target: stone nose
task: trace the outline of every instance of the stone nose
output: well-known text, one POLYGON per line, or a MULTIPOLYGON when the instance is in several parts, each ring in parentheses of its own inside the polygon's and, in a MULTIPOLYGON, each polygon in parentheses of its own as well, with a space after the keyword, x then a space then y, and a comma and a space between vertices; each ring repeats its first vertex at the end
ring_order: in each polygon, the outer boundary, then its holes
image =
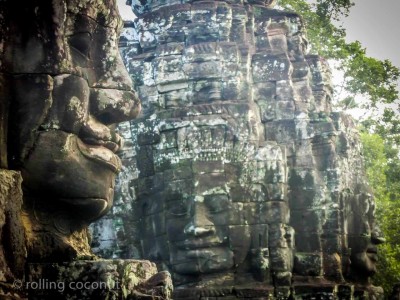
POLYGON ((90 88, 90 113, 98 120, 102 123, 108 125, 127 121, 135 118, 140 113, 141 107, 140 101, 135 92, 131 90, 105 89, 106 88, 90 88))
POLYGON ((191 216, 190 220, 184 229, 184 233, 188 235, 193 235, 191 236, 199 237, 209 235, 215 233, 215 226, 213 222, 208 219, 207 214, 206 208, 203 203, 193 203, 191 210, 191 216))
POLYGON ((371 233, 371 242, 376 245, 378 245, 382 244, 386 242, 386 239, 385 239, 381 230, 377 225, 375 225, 371 233))
POLYGON ((140 100, 136 94, 132 89, 132 81, 122 61, 121 56, 117 53, 112 65, 105 73, 100 67, 95 69, 101 69, 102 71, 98 72, 99 78, 97 78, 91 82, 90 96, 90 111, 93 116, 102 123, 108 125, 127 121, 136 118, 140 112, 141 108, 140 100))

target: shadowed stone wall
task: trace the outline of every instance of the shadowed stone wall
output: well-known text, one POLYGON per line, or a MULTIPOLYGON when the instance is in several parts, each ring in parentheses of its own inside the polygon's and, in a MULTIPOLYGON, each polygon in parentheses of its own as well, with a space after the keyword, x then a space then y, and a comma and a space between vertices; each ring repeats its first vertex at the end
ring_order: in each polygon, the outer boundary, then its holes
POLYGON ((322 57, 307 54, 307 42, 304 25, 299 15, 273 9, 273 4, 265 1, 132 1, 132 8, 139 18, 127 24, 120 41, 122 54, 143 106, 141 118, 119 126, 119 132, 128 141, 121 153, 123 168, 118 180, 114 212, 93 227, 95 250, 106 255, 126 257, 135 256, 148 258, 173 274, 176 299, 296 298, 319 297, 329 299, 381 295, 381 289, 370 285, 369 278, 375 271, 377 245, 383 241, 374 220, 374 201, 364 177, 360 141, 352 119, 340 112, 333 112, 331 106, 332 91, 329 66, 322 57))
POLYGON ((140 112, 140 102, 132 88, 132 83, 122 61, 118 48, 119 34, 123 25, 115 0, 36 0, 20 2, 12 0, 0 0, 0 9, 0 299, 169 299, 172 288, 169 272, 157 272, 156 266, 148 261, 118 260, 102 260, 95 256, 89 246, 88 226, 107 212, 112 206, 115 178, 121 167, 121 162, 116 153, 122 145, 121 137, 114 131, 116 123, 134 118, 140 112), (114 285, 119 279, 121 286, 114 285))
POLYGON ((28 255, 29 261, 63 261, 91 255, 87 240, 86 231, 88 224, 104 215, 111 208, 115 176, 120 171, 120 160, 115 154, 121 145, 121 139, 115 132, 112 124, 129 120, 139 114, 140 104, 132 89, 131 81, 121 59, 117 43, 122 24, 115 1, 102 0, 86 2, 78 0, 32 1, 22 7, 12 1, 5 0, 0 3, 2 41, 0 70, 2 105, 1 114, 4 132, 2 137, 1 164, 7 168, 20 171, 23 179, 22 186, 24 194, 23 218, 27 236, 28 255))

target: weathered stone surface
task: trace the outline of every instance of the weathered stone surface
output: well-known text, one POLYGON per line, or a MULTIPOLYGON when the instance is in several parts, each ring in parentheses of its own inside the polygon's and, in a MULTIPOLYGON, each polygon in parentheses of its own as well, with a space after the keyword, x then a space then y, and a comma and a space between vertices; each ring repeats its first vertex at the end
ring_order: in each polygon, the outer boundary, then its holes
POLYGON ((29 264, 27 274, 26 280, 20 282, 21 289, 27 293, 30 299, 53 299, 57 298, 68 299, 164 299, 169 299, 172 292, 172 282, 170 276, 167 272, 162 272, 158 273, 155 264, 148 261, 140 260, 110 260, 88 261, 82 260, 68 263, 50 264, 37 263, 29 264))
POLYGON ((103 215, 111 208, 115 177, 121 168, 121 161, 115 154, 122 144, 120 136, 108 125, 131 119, 139 113, 140 102, 132 90, 131 81, 120 57, 117 43, 122 23, 115 1, 95 1, 88 3, 78 0, 34 1, 22 7, 9 0, 0 3, 1 25, 1 110, 1 166, 22 171, 24 198, 24 223, 27 232, 29 261, 57 260, 61 261, 73 258, 92 255, 87 240, 86 228, 89 223, 103 215))
MULTIPOLYGON (((84 261, 80 259, 95 259, 89 245, 88 225, 102 216, 111 208, 114 192, 114 180, 121 167, 121 159, 115 154, 122 145, 122 138, 116 133, 114 124, 134 118, 140 112, 140 103, 132 88, 132 84, 118 51, 118 41, 122 23, 115 0, 83 1, 79 0, 31 1, 21 6, 13 0, 0 1, 0 168, 0 299, 19 299, 26 296, 30 299, 169 299, 173 288, 168 272, 158 272, 155 265, 147 261, 122 260, 116 261, 96 260, 84 261)), ((120 189, 129 193, 129 183, 120 189)), ((126 151, 124 160, 135 155, 126 151)), ((143 143, 148 143, 152 137, 143 137, 143 143)), ((110 235, 104 234, 103 238, 113 239, 110 235)), ((138 168, 127 163, 126 168, 138 168)), ((114 235, 122 237, 118 230, 114 235)))
POLYGON ((5 298, 8 296, 11 300, 14 297, 18 298, 20 294, 13 285, 15 280, 23 277, 27 252, 26 254, 25 233, 20 214, 22 203, 22 192, 21 187, 22 179, 19 172, 2 169, 0 169, 0 257, 0 298, 5 298))
POLYGON ((124 150, 137 167, 129 179, 132 187, 132 209, 116 215, 125 224, 135 224, 131 235, 126 229, 123 241, 117 238, 116 243, 136 245, 139 256, 153 259, 164 269, 171 271, 176 286, 175 299, 297 298, 349 299, 358 293, 354 286, 367 295, 379 295, 379 291, 370 286, 369 278, 375 271, 376 245, 383 241, 374 221, 374 202, 364 176, 359 138, 352 120, 342 113, 332 112, 331 104, 332 90, 328 62, 316 55, 307 55, 307 40, 303 23, 298 14, 273 9, 272 2, 258 1, 132 1, 132 7, 139 18, 127 25, 122 52, 135 86, 143 100, 143 116, 130 123, 131 147, 124 150), (265 289, 259 294, 255 293, 261 285, 265 289))

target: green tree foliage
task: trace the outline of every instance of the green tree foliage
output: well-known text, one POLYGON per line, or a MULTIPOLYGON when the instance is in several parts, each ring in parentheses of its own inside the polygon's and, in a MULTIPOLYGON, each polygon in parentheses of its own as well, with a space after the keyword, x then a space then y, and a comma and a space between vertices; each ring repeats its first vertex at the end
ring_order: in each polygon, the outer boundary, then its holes
POLYGON ((367 177, 371 186, 374 190, 374 195, 376 199, 379 199, 379 203, 382 203, 388 200, 387 185, 387 178, 386 173, 388 170, 388 165, 387 158, 385 154, 385 147, 384 140, 377 134, 369 134, 364 131, 361 135, 361 139, 363 147, 364 162, 365 164, 367 177))
POLYGON ((387 294, 389 295, 394 284, 400 282, 400 200, 400 168, 399 151, 390 139, 385 141, 380 135, 364 132, 360 135, 363 146, 367 176, 374 191, 377 207, 376 215, 386 239, 386 243, 380 246, 379 257, 378 271, 374 278, 374 284, 382 286, 387 294))
POLYGON ((332 59, 338 62, 338 68, 344 73, 343 88, 351 98, 357 95, 362 95, 369 100, 364 103, 366 107, 370 108, 382 103, 393 103, 398 97, 397 82, 400 75, 399 69, 393 65, 389 60, 380 60, 366 56, 365 48, 357 41, 351 42, 346 42, 345 38, 346 34, 345 30, 338 21, 349 14, 349 10, 355 3, 350 0, 318 0, 314 1, 300 0, 281 0, 277 3, 285 9, 294 11, 298 13, 303 17, 307 30, 307 34, 310 41, 310 52, 316 54, 332 59))

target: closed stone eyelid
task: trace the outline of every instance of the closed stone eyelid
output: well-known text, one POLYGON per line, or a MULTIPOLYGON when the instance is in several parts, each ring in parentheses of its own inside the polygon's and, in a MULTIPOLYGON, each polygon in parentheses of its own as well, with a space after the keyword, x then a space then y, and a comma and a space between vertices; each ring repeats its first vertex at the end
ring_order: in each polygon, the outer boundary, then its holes
POLYGON ((219 202, 218 204, 214 204, 212 200, 205 201, 205 205, 206 205, 208 211, 212 213, 217 213, 225 211, 231 208, 231 206, 232 202, 228 199, 224 200, 215 200, 219 202))
POLYGON ((189 207, 184 203, 182 202, 177 205, 172 205, 166 209, 168 213, 169 214, 173 216, 182 216, 188 215, 189 211, 189 207), (179 212, 176 212, 177 211, 179 212))
POLYGON ((178 216, 183 217, 187 215, 188 213, 187 209, 186 211, 178 212, 169 211, 169 214, 173 216, 178 216))

